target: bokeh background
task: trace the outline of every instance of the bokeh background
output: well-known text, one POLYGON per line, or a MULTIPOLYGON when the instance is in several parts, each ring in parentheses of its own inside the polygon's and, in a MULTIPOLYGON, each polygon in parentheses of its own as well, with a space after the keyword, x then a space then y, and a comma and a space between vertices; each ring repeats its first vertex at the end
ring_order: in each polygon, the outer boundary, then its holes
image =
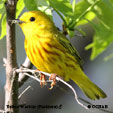
MULTIPOLYGON (((75 88, 77 93, 79 97, 81 97, 94 104, 95 105, 108 105, 108 109, 105 110, 109 110, 113 111, 113 62, 113 58, 106 62, 105 63, 104 58, 107 56, 113 51, 113 44, 112 44, 108 47, 106 51, 105 51, 93 61, 90 61, 91 50, 87 51, 85 51, 84 47, 90 43, 92 42, 92 37, 94 32, 91 26, 91 25, 88 24, 80 27, 87 33, 87 36, 83 38, 84 37, 78 37, 76 36, 70 40, 74 46, 75 46, 84 62, 83 67, 84 67, 84 71, 90 79, 106 92, 108 98, 95 101, 92 101, 87 98, 81 91, 77 86, 76 84, 71 81, 69 83, 75 88)), ((41 88, 39 83, 32 79, 30 79, 20 88, 19 93, 21 93, 29 84, 32 88, 30 89, 24 94, 19 102, 20 104, 33 105, 62 105, 60 109, 26 109, 20 109, 20 113, 69 113, 90 113, 92 112, 85 109, 79 105, 78 104, 74 98, 74 96, 71 90, 63 84, 59 83, 51 90, 47 89, 51 86, 50 85, 44 86, 46 87, 41 88)), ((5 96, 4 87, 6 78, 5 77, 5 68, 3 65, 3 58, 6 57, 6 38, 3 38, 0 42, 0 109, 3 109, 4 105, 4 94, 5 96)), ((24 61, 26 54, 25 55, 24 44, 24 36, 21 30, 17 24, 16 26, 16 40, 17 56, 18 64, 21 65, 24 61)), ((62 22, 56 13, 54 13, 53 19, 57 27, 61 28, 62 22)), ((94 109, 90 109, 98 113, 103 113, 103 111, 98 110, 94 109)), ((84 104, 87 106, 86 102, 84 104)), ((75 33, 78 34, 80 33, 75 33)))

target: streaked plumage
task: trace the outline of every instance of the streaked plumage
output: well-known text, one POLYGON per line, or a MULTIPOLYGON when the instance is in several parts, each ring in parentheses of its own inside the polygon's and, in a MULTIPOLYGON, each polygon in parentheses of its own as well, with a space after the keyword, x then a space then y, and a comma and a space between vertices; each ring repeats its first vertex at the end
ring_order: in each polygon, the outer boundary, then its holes
POLYGON ((54 24, 49 18, 48 16, 43 13, 39 11, 30 11, 32 12, 27 12, 22 15, 19 20, 24 22, 20 24, 20 26, 25 36, 25 47, 26 53, 30 60, 39 70, 50 73, 55 73, 59 76, 63 77, 66 80, 72 79, 82 90, 90 99, 94 99, 105 98, 106 96, 106 94, 99 88, 93 83, 92 83, 82 70, 82 68, 81 59, 76 50, 71 44, 67 38, 61 33, 58 31, 54 24))

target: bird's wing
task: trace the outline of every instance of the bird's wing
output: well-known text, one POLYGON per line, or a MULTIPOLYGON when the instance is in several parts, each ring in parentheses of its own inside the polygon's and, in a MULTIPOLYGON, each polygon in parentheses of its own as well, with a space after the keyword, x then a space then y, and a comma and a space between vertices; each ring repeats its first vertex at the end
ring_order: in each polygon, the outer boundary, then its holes
POLYGON ((75 57, 75 58, 78 62, 81 68, 82 69, 83 69, 83 65, 82 67, 83 62, 78 52, 77 51, 70 42, 63 34, 58 31, 56 35, 57 36, 55 36, 58 41, 58 43, 59 41, 61 45, 65 48, 66 48, 66 49, 71 55, 75 57))

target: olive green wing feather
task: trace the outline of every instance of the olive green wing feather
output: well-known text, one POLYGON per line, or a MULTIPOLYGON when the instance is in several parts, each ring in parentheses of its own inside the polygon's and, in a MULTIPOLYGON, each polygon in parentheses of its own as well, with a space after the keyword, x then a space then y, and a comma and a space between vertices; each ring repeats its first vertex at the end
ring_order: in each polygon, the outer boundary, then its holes
POLYGON ((78 62, 82 70, 83 68, 82 64, 83 62, 78 52, 77 51, 70 42, 65 36, 66 35, 64 35, 58 31, 56 35, 56 39, 59 41, 62 46, 66 48, 66 49, 71 55, 75 57, 75 58, 78 62))

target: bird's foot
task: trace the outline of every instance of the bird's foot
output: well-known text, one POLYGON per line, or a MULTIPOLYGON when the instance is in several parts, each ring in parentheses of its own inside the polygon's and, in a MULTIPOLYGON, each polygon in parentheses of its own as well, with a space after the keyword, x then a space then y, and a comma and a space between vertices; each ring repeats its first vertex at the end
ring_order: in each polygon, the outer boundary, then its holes
POLYGON ((46 85, 46 78, 44 74, 40 73, 40 84, 42 88, 44 85, 46 85))
POLYGON ((50 75, 49 80, 52 80, 51 87, 49 89, 51 90, 56 84, 56 74, 51 74, 51 77, 50 75))

